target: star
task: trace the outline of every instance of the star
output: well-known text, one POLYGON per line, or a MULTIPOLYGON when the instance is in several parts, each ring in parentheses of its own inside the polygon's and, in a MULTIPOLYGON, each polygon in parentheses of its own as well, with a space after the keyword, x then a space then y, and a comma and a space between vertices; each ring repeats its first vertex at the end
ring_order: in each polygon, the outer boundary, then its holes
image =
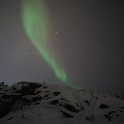
POLYGON ((56 34, 59 34, 59 32, 56 32, 56 34))

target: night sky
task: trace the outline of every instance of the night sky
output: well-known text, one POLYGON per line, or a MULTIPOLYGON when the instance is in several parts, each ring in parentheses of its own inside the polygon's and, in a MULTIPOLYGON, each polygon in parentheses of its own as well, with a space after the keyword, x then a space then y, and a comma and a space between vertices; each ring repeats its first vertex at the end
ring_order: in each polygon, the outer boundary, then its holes
MULTIPOLYGON (((62 65, 70 81, 74 82, 77 87, 112 93, 116 92, 120 92, 124 91, 124 22, 124 0, 45 0, 45 5, 47 9, 49 19, 50 27, 46 27, 49 31, 49 35, 47 37, 47 41, 48 45, 47 48, 50 52, 54 54, 58 63, 62 65)), ((4 81, 5 82, 10 84, 21 81, 30 81, 41 82, 45 81, 51 83, 62 83, 62 81, 57 79, 53 71, 49 65, 41 56, 37 50, 31 42, 24 29, 21 10, 22 10, 22 4, 23 0, 0 0, 0 82, 4 81)))

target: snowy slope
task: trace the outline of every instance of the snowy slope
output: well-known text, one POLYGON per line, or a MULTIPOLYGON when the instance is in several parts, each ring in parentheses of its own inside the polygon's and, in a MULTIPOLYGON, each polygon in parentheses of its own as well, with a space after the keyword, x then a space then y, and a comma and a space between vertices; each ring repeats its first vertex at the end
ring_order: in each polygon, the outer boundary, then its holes
POLYGON ((38 83, 21 82, 9 87, 1 82, 0 86, 0 124, 53 124, 51 123, 58 124, 69 124, 67 123, 74 124, 124 124, 124 101, 116 98, 109 95, 86 90, 77 90, 62 86, 58 85, 59 86, 45 83, 41 84, 38 83))

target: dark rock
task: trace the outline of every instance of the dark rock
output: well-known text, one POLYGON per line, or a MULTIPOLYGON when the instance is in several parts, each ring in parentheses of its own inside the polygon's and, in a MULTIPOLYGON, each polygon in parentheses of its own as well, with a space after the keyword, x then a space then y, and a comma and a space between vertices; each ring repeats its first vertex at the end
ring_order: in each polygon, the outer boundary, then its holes
POLYGON ((102 104, 98 107, 101 109, 105 109, 109 107, 109 106, 105 104, 102 104))
POLYGON ((37 103, 33 103, 33 105, 36 105, 41 104, 39 102, 37 103))
POLYGON ((70 111, 74 112, 78 112, 81 111, 77 109, 73 106, 69 104, 65 103, 64 105, 64 109, 65 108, 70 111))
POLYGON ((70 114, 66 112, 62 111, 60 111, 63 115, 65 118, 73 118, 73 115, 70 114))
POLYGON ((90 106, 90 102, 87 100, 85 100, 85 103, 89 106, 90 106))
POLYGON ((61 92, 56 91, 52 93, 56 96, 57 96, 62 93, 59 93, 61 92))
POLYGON ((117 113, 115 111, 111 111, 107 114, 110 115, 114 114, 112 113, 117 113))
POLYGON ((92 115, 88 116, 90 117, 85 117, 86 120, 90 121, 94 121, 94 116, 92 115))
POLYGON ((122 109, 124 109, 124 107, 119 107, 122 109))
POLYGON ((32 100, 32 102, 41 101, 42 99, 42 97, 40 96, 36 96, 38 97, 33 97, 32 100))
POLYGON ((103 116, 109 121, 111 121, 112 117, 110 115, 106 114, 103 116))
POLYGON ((14 117, 10 117, 10 118, 7 119, 10 120, 14 119, 14 117))
POLYGON ((59 101, 58 100, 54 100, 50 102, 51 105, 55 105, 59 103, 59 101))
POLYGON ((2 102, 0 106, 0 118, 1 118, 8 114, 10 111, 12 107, 12 106, 13 105, 8 102, 2 102))
POLYGON ((46 89, 48 87, 45 86, 42 88, 46 89))

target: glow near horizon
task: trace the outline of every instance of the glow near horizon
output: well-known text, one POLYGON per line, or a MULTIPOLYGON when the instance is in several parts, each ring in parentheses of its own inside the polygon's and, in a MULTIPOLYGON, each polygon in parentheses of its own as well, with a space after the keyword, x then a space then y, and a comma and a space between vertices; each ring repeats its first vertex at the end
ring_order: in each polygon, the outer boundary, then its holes
POLYGON ((67 76, 63 67, 57 62, 56 58, 52 55, 51 51, 48 50, 48 43, 47 45, 48 37, 48 31, 49 27, 48 16, 47 10, 45 6, 44 0, 23 0, 22 9, 22 15, 23 23, 26 33, 30 39, 30 40, 43 59, 47 62, 52 69, 55 74, 57 78, 65 83, 69 82, 68 81, 67 76))

